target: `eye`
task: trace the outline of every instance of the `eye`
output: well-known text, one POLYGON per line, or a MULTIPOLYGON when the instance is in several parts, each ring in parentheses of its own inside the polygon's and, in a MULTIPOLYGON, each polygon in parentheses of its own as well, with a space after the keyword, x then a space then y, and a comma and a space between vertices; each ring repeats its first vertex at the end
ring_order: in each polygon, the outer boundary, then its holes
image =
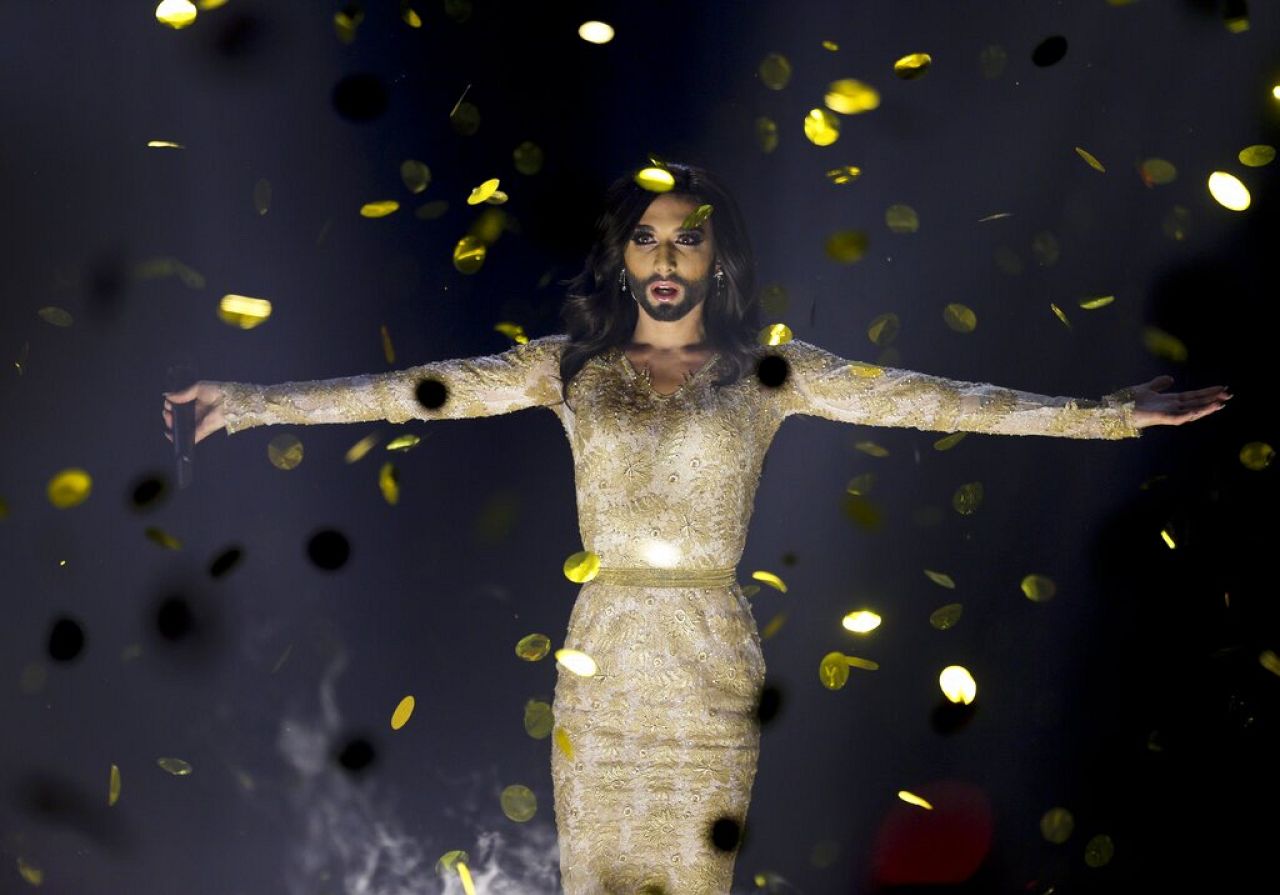
POLYGON ((637 244, 644 245, 649 243, 645 240, 652 241, 652 236, 647 233, 635 233, 631 240, 637 244))
POLYGON ((682 234, 680 238, 688 241, 684 244, 691 245, 700 245, 704 238, 699 234, 695 233, 688 233, 686 234, 682 234))

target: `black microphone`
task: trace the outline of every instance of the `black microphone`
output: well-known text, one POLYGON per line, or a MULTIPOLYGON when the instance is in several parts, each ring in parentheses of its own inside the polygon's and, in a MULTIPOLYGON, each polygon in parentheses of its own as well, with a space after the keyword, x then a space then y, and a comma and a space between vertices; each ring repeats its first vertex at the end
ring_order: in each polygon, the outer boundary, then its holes
MULTIPOLYGON (((195 412, 196 400, 181 403, 172 402, 172 432, 177 488, 185 488, 193 482, 194 472, 193 462, 196 424, 195 412)), ((169 366, 166 374, 167 390, 172 393, 184 390, 197 382, 195 363, 185 359, 169 366)))

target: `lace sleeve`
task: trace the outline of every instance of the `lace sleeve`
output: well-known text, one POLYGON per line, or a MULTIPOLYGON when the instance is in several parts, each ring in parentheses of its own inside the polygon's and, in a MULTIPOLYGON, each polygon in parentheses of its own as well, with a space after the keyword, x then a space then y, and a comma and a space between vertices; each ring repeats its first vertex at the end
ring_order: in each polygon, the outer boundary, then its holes
POLYGON ((1046 396, 982 383, 959 381, 910 371, 842 359, 816 346, 796 340, 777 347, 789 364, 789 375, 782 388, 785 414, 809 414, 839 421, 879 426, 896 426, 943 432, 966 431, 993 434, 1037 435, 1095 439, 1117 439, 1141 436, 1133 421, 1134 401, 1117 392, 1098 400, 1046 396))
POLYGON ((380 420, 401 423, 410 420, 452 419, 499 415, 531 407, 560 404, 559 375, 560 349, 568 337, 556 335, 533 340, 498 354, 434 362, 401 370, 322 380, 264 385, 234 382, 215 382, 224 391, 223 410, 229 435, 258 425, 341 423, 380 420))

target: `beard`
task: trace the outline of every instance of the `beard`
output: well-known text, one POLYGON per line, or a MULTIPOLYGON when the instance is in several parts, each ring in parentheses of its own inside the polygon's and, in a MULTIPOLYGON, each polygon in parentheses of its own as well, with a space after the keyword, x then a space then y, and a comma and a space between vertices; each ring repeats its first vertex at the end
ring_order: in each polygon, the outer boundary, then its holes
POLYGON ((664 277, 651 277, 642 281, 635 277, 628 268, 626 275, 627 283, 633 297, 649 316, 656 320, 669 322, 681 319, 705 301, 711 285, 712 276, 710 272, 700 280, 690 281, 675 275, 664 277), (660 279, 665 279, 676 283, 684 288, 681 301, 661 303, 651 300, 648 293, 648 286, 660 279))

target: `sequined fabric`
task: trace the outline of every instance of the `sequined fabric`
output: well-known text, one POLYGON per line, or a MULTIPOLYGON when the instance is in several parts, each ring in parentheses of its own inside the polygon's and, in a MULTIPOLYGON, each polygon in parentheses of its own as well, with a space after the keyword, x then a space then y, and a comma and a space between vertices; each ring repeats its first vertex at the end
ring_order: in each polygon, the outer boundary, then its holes
POLYGON ((569 895, 660 893, 667 895, 720 895, 729 892, 736 852, 733 833, 745 824, 758 756, 757 702, 765 671, 760 640, 749 604, 731 574, 742 552, 764 455, 781 422, 794 413, 848 422, 936 430, 1112 439, 1137 436, 1132 401, 1058 398, 848 361, 800 340, 757 350, 783 358, 783 377, 753 376, 715 387, 716 355, 671 394, 659 394, 617 347, 591 358, 573 381, 566 406, 559 391, 558 360, 565 336, 550 336, 486 357, 436 362, 396 372, 272 386, 222 382, 229 433, 258 425, 477 417, 544 405, 558 414, 572 447, 582 546, 599 555, 604 572, 579 589, 563 646, 590 654, 598 672, 586 679, 559 667, 553 714, 572 751, 552 747, 552 769, 563 891, 569 895), (444 384, 446 400, 435 411, 418 404, 415 388, 426 377, 444 384))

